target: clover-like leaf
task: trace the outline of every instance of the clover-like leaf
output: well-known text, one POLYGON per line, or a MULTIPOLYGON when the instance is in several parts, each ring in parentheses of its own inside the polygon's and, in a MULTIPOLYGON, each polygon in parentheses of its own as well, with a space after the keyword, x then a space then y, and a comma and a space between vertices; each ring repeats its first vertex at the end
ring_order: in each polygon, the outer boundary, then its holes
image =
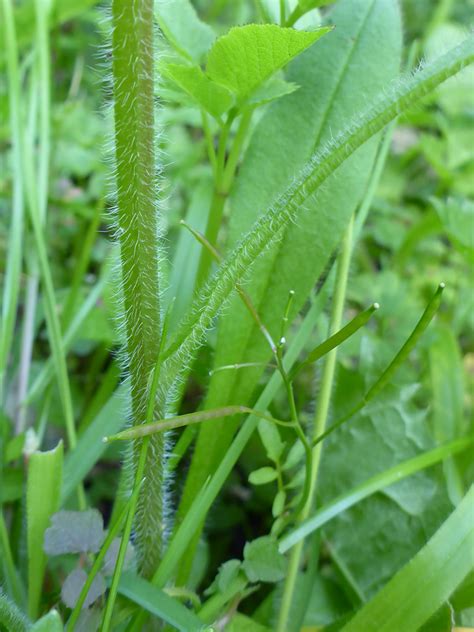
POLYGON ((101 515, 96 509, 90 509, 86 511, 60 511, 53 515, 51 519, 51 526, 45 531, 44 544, 44 551, 49 555, 58 555, 70 553, 96 553, 99 549, 104 539, 105 535, 103 528, 103 520, 101 515))
POLYGON ((217 39, 209 51, 206 69, 210 78, 230 89, 242 100, 247 97, 266 80, 331 29, 324 27, 310 32, 281 27, 274 24, 251 24, 232 28, 227 34, 217 39))
MULTIPOLYGON (((87 573, 82 569, 74 569, 67 577, 61 589, 61 598, 65 605, 71 609, 75 607, 83 587, 87 579, 87 573)), ((101 595, 105 593, 106 587, 105 580, 99 572, 95 577, 90 587, 84 602, 82 608, 87 608, 95 602, 101 595)))
POLYGON ((249 580, 253 582, 261 581, 266 582, 276 582, 281 580, 285 575, 287 564, 286 558, 279 552, 277 540, 271 536, 264 536, 246 544, 244 550, 244 561, 242 565, 245 572, 249 580))

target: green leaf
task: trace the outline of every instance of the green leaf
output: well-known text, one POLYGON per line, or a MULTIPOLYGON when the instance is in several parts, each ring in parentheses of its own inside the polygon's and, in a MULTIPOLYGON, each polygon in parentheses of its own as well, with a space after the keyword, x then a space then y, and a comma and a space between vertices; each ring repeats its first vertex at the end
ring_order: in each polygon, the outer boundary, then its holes
POLYGON ((127 390, 124 384, 113 394, 78 440, 76 447, 68 452, 65 459, 64 468, 63 484, 61 498, 62 502, 68 499, 77 487, 84 479, 106 450, 107 446, 102 440, 103 436, 117 433, 126 424, 126 398, 127 390))
POLYGON ((203 632, 206 627, 199 618, 177 600, 172 598, 165 593, 137 575, 126 573, 121 577, 119 588, 120 593, 152 614, 158 617, 183 632, 203 632))
POLYGON ((397 464, 393 467, 374 476, 325 504, 312 516, 281 538, 279 548, 280 552, 285 553, 293 546, 323 526, 336 517, 374 493, 379 492, 403 479, 444 460, 470 447, 474 439, 458 439, 408 460, 397 464))
POLYGON ((263 467, 250 473, 248 479, 251 484, 256 485, 261 485, 269 483, 277 479, 277 471, 270 467, 263 467))
POLYGON ((103 529, 103 518, 99 511, 95 509, 90 509, 85 511, 61 511, 54 514, 51 518, 51 526, 46 530, 44 540, 44 549, 47 554, 52 556, 73 553, 96 553, 100 548, 105 537, 105 533, 103 529))
POLYGON ((211 27, 199 19, 193 6, 189 0, 158 0, 155 4, 155 15, 161 30, 172 46, 181 54, 189 60, 199 62, 210 47, 216 36, 211 27))
POLYGON ((432 202, 439 217, 450 237, 463 246, 471 251, 471 255, 474 254, 474 202, 468 199, 458 198, 449 198, 446 202, 433 197, 432 202))
POLYGON ((232 618, 228 626, 226 626, 226 632, 271 632, 271 629, 256 622, 251 618, 240 613, 236 613, 232 618))
POLYGON ((275 519, 283 512, 285 505, 286 498, 286 494, 284 490, 279 490, 274 499, 272 506, 272 514, 275 519))
POLYGON ((343 632, 398 632, 402 630, 418 630, 425 621, 444 603, 473 568, 474 532, 474 523, 472 519, 472 509, 474 501, 474 487, 472 487, 459 505, 429 541, 407 565, 393 577, 383 589, 343 628, 343 632))
POLYGON ((31 632, 63 632, 64 628, 59 612, 57 610, 53 609, 45 615, 35 622, 31 628, 31 632))
POLYGON ((283 470, 289 470, 293 468, 302 462, 304 458, 305 454, 305 450, 302 442, 297 439, 293 445, 288 453, 287 457, 282 467, 283 470))
MULTIPOLYGON (((437 471, 424 471, 389 487, 358 504, 332 522, 330 528, 324 531, 336 554, 348 569, 361 593, 370 597, 404 564, 414 555, 448 515, 451 507, 445 487, 439 484, 437 471)), ((426 412, 415 407, 414 397, 417 391, 410 385, 399 384, 396 391, 385 392, 361 415, 326 439, 321 466, 320 483, 321 501, 326 504, 347 490, 404 461, 415 458, 434 447, 434 441, 427 423, 426 412)), ((338 370, 333 406, 336 420, 351 396, 351 382, 360 385, 360 377, 352 371, 338 370)))
MULTIPOLYGON (((466 429, 464 419, 464 375, 461 352, 455 336, 448 325, 437 324, 436 336, 430 345, 429 350, 430 369, 432 389, 432 406, 435 437, 440 443, 461 436, 466 429)), ((458 470, 454 459, 449 459, 444 465, 448 488, 448 492, 454 505, 458 504, 464 494, 462 476, 458 470)))
POLYGON ((297 84, 289 82, 277 77, 267 80, 261 87, 257 88, 248 101, 248 105, 254 105, 259 106, 270 102, 295 92, 299 87, 297 84))
POLYGON ((277 426, 273 423, 264 419, 260 419, 258 426, 258 431, 262 442, 265 448, 266 453, 269 459, 277 463, 284 449, 285 444, 281 439, 277 426))
POLYGON ((284 556, 278 550, 278 544, 275 538, 268 536, 264 536, 244 545, 244 561, 242 565, 244 571, 251 582, 256 582, 260 581, 267 582, 279 582, 285 575, 287 562, 284 556))
POLYGON ((28 467, 28 475, 26 497, 27 521, 28 569, 28 584, 29 588, 28 601, 28 610, 31 617, 36 618, 42 590, 44 572, 46 565, 46 556, 43 549, 44 535, 51 517, 57 510, 59 506, 62 477, 63 453, 63 445, 60 441, 54 450, 43 452, 35 452, 30 457, 28 467))
POLYGON ((232 106, 234 100, 232 94, 224 87, 215 82, 202 72, 199 66, 189 66, 174 64, 163 64, 162 69, 163 73, 173 81, 196 102, 196 104, 217 119, 232 106))
POLYGON ((209 52, 207 61, 206 70, 210 78, 227 87, 237 95, 239 100, 244 100, 267 79, 329 31, 329 28, 323 28, 310 32, 298 31, 269 24, 264 25, 251 24, 230 29, 229 33, 217 39, 209 52))
POLYGON ((205 592, 206 595, 211 595, 218 591, 222 593, 226 592, 237 577, 241 569, 242 565, 241 561, 236 559, 231 559, 221 565, 215 579, 205 592))

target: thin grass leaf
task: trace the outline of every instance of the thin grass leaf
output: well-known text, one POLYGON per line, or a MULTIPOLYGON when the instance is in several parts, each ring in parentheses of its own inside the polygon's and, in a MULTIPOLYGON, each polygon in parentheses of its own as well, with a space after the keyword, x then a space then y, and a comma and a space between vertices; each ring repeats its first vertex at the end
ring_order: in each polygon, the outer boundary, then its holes
POLYGON ((124 574, 121 579, 118 588, 120 593, 152 614, 183 632, 204 632, 208 627, 195 615, 182 604, 145 580, 135 575, 128 574, 124 574))
MULTIPOLYGON (((73 410, 66 363, 63 348, 60 324, 56 309, 56 303, 51 271, 43 231, 43 221, 46 205, 46 184, 48 167, 47 162, 48 158, 47 153, 41 163, 41 171, 39 189, 37 185, 32 152, 28 151, 23 130, 21 130, 20 142, 21 172, 23 176, 24 193, 28 203, 28 208, 34 236, 36 251, 44 294, 44 303, 48 334, 57 376, 60 397, 63 409, 65 426, 70 446, 74 448, 76 441, 73 410)), ((48 139, 49 97, 43 90, 42 95, 42 141, 47 149, 48 139)), ((5 15, 9 32, 14 35, 15 29, 12 12, 9 8, 10 4, 4 0, 5 15)), ((42 50, 42 67, 48 64, 44 50, 42 50)), ((43 33, 42 49, 46 46, 43 33)), ((37 27, 43 30, 47 27, 43 24, 37 27)), ((43 74, 48 70, 43 68, 43 74)))
POLYGON ((126 421, 126 383, 114 393, 80 437, 75 448, 69 451, 65 457, 61 499, 61 505, 68 499, 77 487, 85 478, 104 453, 107 447, 102 440, 104 434, 114 434, 124 426, 126 421))
MULTIPOLYGON (((69 350, 76 336, 85 320, 99 300, 110 277, 110 272, 103 276, 91 290, 87 297, 82 304, 66 330, 63 337, 63 345, 65 353, 69 350)), ((48 358, 41 368, 33 383, 30 387, 26 397, 22 404, 25 405, 32 402, 49 384, 54 374, 54 364, 52 359, 48 358)))
POLYGON ((28 468, 28 475, 26 501, 27 519, 28 571, 28 613, 34 620, 37 615, 42 589, 44 572, 46 565, 46 556, 43 548, 44 534, 49 525, 50 518, 59 509, 62 476, 63 454, 63 445, 61 441, 54 450, 46 452, 34 452, 30 457, 28 468))
POLYGON ((26 601, 25 592, 18 572, 15 565, 10 545, 9 534, 5 522, 3 511, 0 511, 0 558, 2 562, 4 580, 8 594, 13 598, 18 605, 26 606, 26 601))
POLYGON ((20 100, 20 79, 18 67, 18 52, 11 0, 3 0, 1 14, 3 18, 6 55, 9 102, 10 126, 12 141, 12 171, 14 175, 11 220, 8 238, 8 248, 2 304, 2 322, 0 338, 0 401, 3 401, 3 393, 6 369, 12 341, 19 294, 22 256, 22 241, 24 210, 23 188, 22 179, 20 100))
POLYGON ((322 527, 334 518, 369 496, 380 491, 393 484, 420 471, 445 460, 471 447, 474 442, 474 438, 470 437, 452 441, 399 464, 369 479, 348 492, 343 494, 320 509, 312 516, 295 528, 291 530, 280 539, 279 547, 280 553, 285 553, 299 542, 322 527))
POLYGON ((379 593, 365 605, 348 624, 343 627, 343 632, 398 632, 402 630, 409 632, 415 632, 446 602, 457 587, 474 567, 474 559, 472 553, 474 549, 474 523, 472 519, 472 509, 474 501, 474 485, 453 512, 429 541, 409 563, 397 573, 379 593))

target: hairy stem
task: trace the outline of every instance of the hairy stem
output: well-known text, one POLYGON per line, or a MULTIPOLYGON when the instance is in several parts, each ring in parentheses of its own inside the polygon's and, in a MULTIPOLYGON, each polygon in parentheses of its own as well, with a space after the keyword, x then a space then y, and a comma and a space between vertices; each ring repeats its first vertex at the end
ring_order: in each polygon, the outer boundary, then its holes
MULTIPOLYGON (((157 358, 160 342, 159 268, 158 231, 156 205, 157 192, 156 183, 154 141, 153 56, 153 0, 113 0, 112 7, 113 33, 112 37, 117 209, 117 230, 120 249, 121 285, 124 312, 126 369, 130 377, 131 413, 133 426, 145 422, 149 380, 157 358)), ((147 477, 141 489, 137 511, 137 544, 141 571, 146 576, 151 576, 161 556, 163 544, 163 516, 164 440, 162 434, 151 438, 145 466, 147 477)), ((135 462, 139 456, 135 450, 135 462)))

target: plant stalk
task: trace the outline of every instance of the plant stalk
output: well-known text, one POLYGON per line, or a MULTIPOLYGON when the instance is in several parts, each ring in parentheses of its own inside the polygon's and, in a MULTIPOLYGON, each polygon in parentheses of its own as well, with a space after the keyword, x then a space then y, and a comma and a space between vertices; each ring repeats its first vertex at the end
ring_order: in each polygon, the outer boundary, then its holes
MULTIPOLYGON (((129 376, 130 386, 132 424, 137 426, 146 420, 148 388, 160 346, 161 323, 159 293, 159 248, 154 128, 154 91, 153 0, 113 0, 112 7, 113 34, 112 41, 112 60, 115 128, 117 230, 120 249, 121 288, 125 336, 125 368, 129 376)), ((162 554, 164 534, 163 502, 165 439, 161 434, 150 439, 145 466, 146 479, 140 491, 136 516, 136 534, 140 570, 146 578, 152 575, 162 554)), ((140 450, 138 445, 134 451, 133 462, 136 470, 140 450)), ((156 403, 156 412, 161 407, 156 403)))
MULTIPOLYGON (((343 240, 338 262, 332 311, 330 321, 329 336, 333 335, 341 328, 352 249, 354 221, 354 216, 352 216, 343 240)), ((291 629, 290 622, 290 610, 293 599, 303 551, 304 542, 300 541, 291 551, 288 570, 286 577, 278 622, 277 632, 285 632, 291 629)), ((313 439, 320 435, 324 431, 328 415, 336 365, 337 347, 327 354, 323 369, 321 389, 319 396, 313 431, 313 439)), ((307 500, 299 518, 300 522, 307 519, 313 506, 321 453, 321 443, 313 448, 311 468, 310 488, 307 500)))

